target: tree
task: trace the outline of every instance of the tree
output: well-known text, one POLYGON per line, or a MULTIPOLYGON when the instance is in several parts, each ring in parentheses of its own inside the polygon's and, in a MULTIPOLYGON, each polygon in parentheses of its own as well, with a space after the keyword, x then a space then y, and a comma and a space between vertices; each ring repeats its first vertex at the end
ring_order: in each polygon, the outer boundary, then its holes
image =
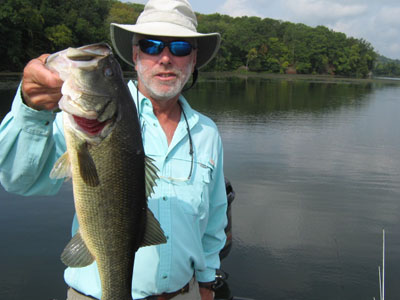
POLYGON ((47 27, 45 30, 45 35, 49 41, 51 41, 52 45, 52 49, 50 50, 54 51, 57 49, 61 49, 66 48, 73 44, 74 44, 74 37, 72 32, 66 25, 62 24, 58 25, 56 25, 51 27, 47 27))
POLYGON ((246 66, 246 70, 250 69, 249 68, 249 63, 253 62, 258 56, 257 50, 255 48, 251 48, 253 49, 250 49, 246 57, 247 57, 246 66))
POLYGON ((144 6, 139 4, 125 3, 120 2, 116 1, 112 5, 109 12, 106 23, 113 23, 111 22, 122 24, 132 24, 136 23, 136 21, 139 15, 143 10, 144 6))
POLYGON ((70 0, 66 1, 56 0, 3 0, 0 10, 0 34, 1 38, 0 47, 1 52, 0 61, 1 70, 17 71, 21 71, 24 65, 31 59, 43 53, 57 51, 69 46, 79 46, 95 42, 106 41, 108 36, 109 28, 105 21, 109 13, 109 10, 113 0, 70 0))
POLYGON ((287 46, 281 41, 276 37, 269 37, 268 42, 267 51, 265 57, 265 69, 267 72, 278 73, 284 73, 289 64, 289 50, 287 46))

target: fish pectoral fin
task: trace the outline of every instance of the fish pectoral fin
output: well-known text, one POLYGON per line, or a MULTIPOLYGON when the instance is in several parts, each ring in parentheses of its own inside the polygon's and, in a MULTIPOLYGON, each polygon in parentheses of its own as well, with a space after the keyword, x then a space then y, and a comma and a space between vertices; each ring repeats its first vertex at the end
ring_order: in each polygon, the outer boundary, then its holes
POLYGON ((145 232, 144 238, 142 243, 140 247, 148 246, 162 244, 167 242, 166 238, 160 224, 153 214, 148 208, 147 211, 147 216, 145 232))
POLYGON ((97 187, 100 183, 100 182, 96 168, 95 164, 87 148, 87 144, 83 143, 77 152, 80 174, 84 182, 88 185, 92 187, 97 187))
POLYGON ((68 152, 65 152, 56 162, 53 167, 53 168, 50 173, 50 178, 53 179, 59 179, 67 177, 68 178, 72 177, 71 166, 69 158, 68 152))
POLYGON ((154 186, 157 185, 155 181, 159 178, 157 174, 158 170, 158 168, 154 165, 154 161, 151 157, 145 156, 145 190, 146 196, 147 198, 151 196, 151 195, 154 191, 154 186))
POLYGON ((65 248, 61 255, 61 259, 64 264, 70 267, 76 268, 79 267, 84 267, 89 265, 94 262, 94 258, 88 249, 81 236, 79 232, 77 232, 70 241, 65 248))

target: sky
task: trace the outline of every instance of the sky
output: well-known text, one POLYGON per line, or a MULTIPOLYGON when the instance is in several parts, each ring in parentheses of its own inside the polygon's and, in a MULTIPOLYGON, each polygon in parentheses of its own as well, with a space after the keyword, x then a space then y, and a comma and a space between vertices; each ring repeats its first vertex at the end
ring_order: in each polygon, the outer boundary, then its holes
MULTIPOLYGON (((349 37, 362 38, 371 43, 375 50, 380 54, 393 59, 400 59, 400 0, 199 0, 195 1, 190 1, 194 11, 205 14, 219 13, 229 15, 233 17, 240 16, 257 16, 263 18, 268 18, 296 23, 302 23, 314 27, 320 25, 326 26, 332 30, 345 33, 349 37)), ((146 0, 122 0, 125 2, 146 3, 146 0)))

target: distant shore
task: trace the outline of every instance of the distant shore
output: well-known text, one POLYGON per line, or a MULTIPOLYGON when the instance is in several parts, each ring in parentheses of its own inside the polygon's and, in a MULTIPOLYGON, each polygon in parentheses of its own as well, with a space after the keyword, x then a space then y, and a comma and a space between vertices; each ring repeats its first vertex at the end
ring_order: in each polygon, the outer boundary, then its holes
MULTIPOLYGON (((364 78, 366 79, 358 78, 344 77, 332 75, 326 75, 284 74, 266 73, 244 72, 200 72, 199 78, 225 78, 229 77, 248 78, 261 78, 293 81, 300 80, 331 83, 385 83, 400 84, 400 78, 380 77, 364 78)), ((0 79, 9 77, 10 78, 16 80, 22 77, 22 72, 0 72, 0 79)), ((124 72, 124 76, 128 78, 135 78, 137 73, 133 72, 124 72)))
POLYGON ((301 80, 308 81, 332 83, 387 83, 400 84, 400 78, 379 77, 365 78, 366 79, 360 78, 345 77, 332 75, 321 75, 299 74, 286 74, 264 73, 246 72, 248 73, 240 72, 206 72, 201 74, 201 76, 206 77, 215 77, 221 78, 228 77, 251 78, 253 77, 258 78, 274 79, 279 80, 296 81, 301 80))

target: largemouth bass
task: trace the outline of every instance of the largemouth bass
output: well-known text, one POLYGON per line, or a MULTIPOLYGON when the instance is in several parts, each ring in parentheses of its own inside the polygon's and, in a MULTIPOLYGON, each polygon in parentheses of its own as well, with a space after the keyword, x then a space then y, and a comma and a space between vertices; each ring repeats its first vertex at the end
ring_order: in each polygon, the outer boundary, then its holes
POLYGON ((66 247, 61 256, 62 262, 71 267, 84 267, 96 261, 101 281, 102 300, 132 300, 131 290, 134 259, 136 250, 142 246, 165 243, 166 239, 158 222, 147 207, 147 198, 151 193, 157 177, 157 171, 150 158, 146 157, 144 152, 138 115, 130 93, 124 81, 120 66, 112 54, 110 47, 104 43, 72 48, 48 56, 46 64, 49 69, 57 71, 64 82, 59 106, 63 113, 63 122, 67 151, 56 163, 50 175, 53 178, 72 177, 74 200, 80 230, 66 247))

